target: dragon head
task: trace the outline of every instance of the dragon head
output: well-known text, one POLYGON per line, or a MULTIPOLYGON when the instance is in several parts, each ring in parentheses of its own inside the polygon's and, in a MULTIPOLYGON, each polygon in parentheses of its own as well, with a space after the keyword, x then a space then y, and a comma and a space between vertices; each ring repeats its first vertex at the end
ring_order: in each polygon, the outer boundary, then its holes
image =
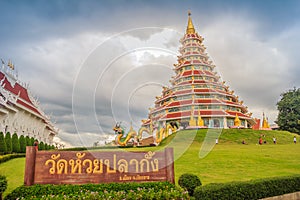
POLYGON ((113 131, 115 131, 115 134, 122 134, 124 130, 123 129, 120 124, 122 123, 116 123, 115 127, 113 127, 113 131))

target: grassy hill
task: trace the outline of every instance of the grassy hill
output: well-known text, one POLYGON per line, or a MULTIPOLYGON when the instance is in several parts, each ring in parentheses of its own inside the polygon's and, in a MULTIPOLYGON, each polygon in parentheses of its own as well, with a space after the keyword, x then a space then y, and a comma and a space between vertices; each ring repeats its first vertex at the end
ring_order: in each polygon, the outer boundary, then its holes
MULTIPOLYGON (((182 173, 192 173, 199 176, 203 184, 218 182, 241 181, 266 177, 281 176, 296 174, 300 174, 300 144, 293 144, 293 138, 295 135, 288 132, 280 131, 261 131, 230 129, 224 130, 199 130, 196 134, 194 130, 179 132, 164 141, 165 146, 171 145, 174 149, 175 153, 175 169, 176 181, 182 173), (261 135, 265 135, 263 138, 268 142, 262 145, 258 145, 258 140, 261 135), (219 143, 215 146, 215 138, 220 133, 219 143), (272 139, 275 136, 277 140, 277 144, 273 144, 272 139), (192 137, 195 139, 191 142, 186 139, 192 137), (241 144, 244 139, 247 144, 241 144)), ((299 142, 300 137, 296 135, 299 142)))
MULTIPOLYGON (((184 130, 170 136, 162 141, 161 145, 156 147, 132 148, 125 148, 129 151, 154 151, 169 147, 174 147, 175 171, 176 182, 181 174, 186 173, 193 173, 200 177, 203 184, 218 182, 241 181, 268 177, 283 176, 295 174, 300 174, 300 137, 296 134, 299 144, 294 145, 293 140, 294 134, 283 131, 257 131, 245 129, 203 129, 198 131, 192 130, 184 130), (266 144, 258 145, 258 140, 261 135, 265 135, 266 144), (272 137, 276 137, 278 142, 276 145, 272 143, 272 137), (215 146, 215 139, 220 135, 218 144, 215 146), (245 140, 246 144, 242 144, 242 140, 245 140)), ((0 174, 7 176, 9 188, 4 195, 8 193, 14 188, 23 184, 25 159, 23 158, 18 158, 4 163, 0 164, 0 174)))

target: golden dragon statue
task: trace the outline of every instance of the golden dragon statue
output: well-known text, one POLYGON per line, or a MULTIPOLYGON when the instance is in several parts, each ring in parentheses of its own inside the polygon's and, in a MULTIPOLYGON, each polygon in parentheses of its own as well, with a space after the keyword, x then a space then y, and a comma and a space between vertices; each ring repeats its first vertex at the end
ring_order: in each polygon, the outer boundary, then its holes
POLYGON ((150 122, 150 126, 149 128, 143 127, 140 128, 138 132, 138 137, 139 139, 142 138, 142 135, 144 131, 150 135, 156 134, 156 138, 155 142, 158 144, 165 138, 169 136, 171 134, 175 132, 176 132, 179 127, 179 126, 178 122, 174 122, 166 123, 168 124, 164 127, 163 127, 156 129, 153 128, 152 121, 150 122))
POLYGON ((133 138, 137 135, 136 131, 133 130, 132 125, 131 126, 129 131, 126 135, 126 137, 122 137, 124 136, 125 129, 122 127, 121 126, 121 122, 117 123, 116 123, 115 127, 113 127, 114 132, 115 130, 115 134, 119 134, 116 137, 116 141, 119 146, 126 146, 128 142, 131 138, 133 138))
POLYGON ((179 123, 177 122, 169 122, 171 123, 166 123, 168 124, 164 127, 159 128, 156 133, 156 143, 158 144, 165 138, 166 138, 173 133, 175 133, 179 127, 179 123))

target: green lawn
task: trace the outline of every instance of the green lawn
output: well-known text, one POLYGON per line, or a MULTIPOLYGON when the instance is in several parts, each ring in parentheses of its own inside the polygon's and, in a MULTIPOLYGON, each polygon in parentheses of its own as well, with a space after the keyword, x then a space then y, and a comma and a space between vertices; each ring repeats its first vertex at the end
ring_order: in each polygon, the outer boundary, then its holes
POLYGON ((16 158, 3 163, 1 163, 0 166, 0 173, 1 175, 5 175, 8 181, 8 187, 6 191, 5 191, 3 195, 5 196, 11 192, 11 191, 17 187, 22 185, 24 182, 25 158, 16 158))
MULTIPOLYGON (((186 131, 181 134, 176 134, 170 144, 174 148, 175 154, 175 176, 177 181, 181 174, 186 173, 193 173, 200 177, 203 184, 220 182, 239 181, 269 177, 290 175, 295 174, 300 174, 300 143, 295 145, 293 142, 293 134, 281 131, 264 131, 242 130, 230 130, 223 130, 219 139, 219 143, 215 146, 215 137, 219 131, 213 132, 211 129, 209 133, 212 137, 205 138, 206 145, 203 145, 207 130, 201 130, 196 134, 192 131, 186 131), (258 139, 262 133, 268 144, 258 145, 258 139), (273 145, 272 141, 273 136, 277 138, 278 143, 273 145), (199 154, 207 151, 207 155, 201 158, 199 154), (194 141, 190 142, 187 138, 194 137, 194 141), (214 147, 209 152, 210 148, 208 144, 214 147), (242 144, 242 140, 246 141, 246 145, 242 144)), ((298 142, 300 138, 297 134, 298 142)))
MULTIPOLYGON (((160 146, 156 147, 134 148, 127 148, 121 150, 132 151, 153 151, 160 150, 166 147, 174 147, 175 171, 176 182, 181 174, 186 173, 193 173, 200 177, 203 184, 234 181, 242 181, 270 177, 291 175, 296 174, 300 174, 300 137, 297 135, 298 144, 293 144, 293 140, 294 134, 282 131, 264 131, 242 130, 234 130, 230 129, 226 130, 218 130, 182 131, 172 135, 163 141, 160 146), (267 141, 267 144, 259 145, 257 143, 260 135, 265 135, 264 139, 267 141), (215 145, 215 138, 223 131, 219 139, 219 144, 215 145), (273 144, 271 139, 275 136, 279 144, 273 144), (246 145, 242 144, 242 140, 246 141, 246 145), (205 137, 207 133, 209 137, 205 137)), ((17 158, 4 163, 0 164, 0 173, 6 176, 8 180, 8 189, 4 195, 8 193, 14 188, 23 184, 25 159, 23 158, 17 158)))

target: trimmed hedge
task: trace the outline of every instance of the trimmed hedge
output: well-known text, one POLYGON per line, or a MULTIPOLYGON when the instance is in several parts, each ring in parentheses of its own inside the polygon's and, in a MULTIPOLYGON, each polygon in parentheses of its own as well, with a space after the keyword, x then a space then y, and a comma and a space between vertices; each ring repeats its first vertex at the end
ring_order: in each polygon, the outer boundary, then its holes
POLYGON ((18 136, 15 132, 12 136, 11 140, 12 142, 12 152, 19 153, 20 153, 20 144, 18 136))
POLYGON ((6 152, 4 152, 8 154, 12 153, 12 140, 10 132, 7 132, 5 135, 6 150, 6 152))
POLYGON ((185 173, 186 174, 182 174, 179 178, 178 183, 182 188, 187 190, 189 194, 189 195, 193 196, 194 191, 196 187, 201 186, 202 184, 198 176, 197 176, 193 174, 185 173))
POLYGON ((279 177, 264 179, 242 182, 234 182, 226 183, 210 184, 203 186, 197 187, 194 192, 194 196, 196 200, 209 200, 229 200, 227 199, 236 200, 241 199, 248 200, 246 199, 252 200, 281 195, 295 192, 300 191, 300 175, 295 175, 297 176, 279 177))
POLYGON ((7 152, 7 148, 4 135, 3 132, 0 132, 0 153, 3 154, 6 152, 7 152))
POLYGON ((7 161, 12 159, 21 157, 25 157, 25 154, 6 154, 8 155, 1 156, 0 161, 0 163, 3 163, 7 161))
POLYGON ((149 183, 121 183, 99 184, 70 185, 41 185, 25 186, 21 186, 12 191, 5 199, 9 199, 10 200, 19 198, 30 199, 34 198, 35 199, 112 199, 116 200, 121 199, 189 199, 188 193, 183 191, 182 189, 168 182, 151 182, 149 183))

